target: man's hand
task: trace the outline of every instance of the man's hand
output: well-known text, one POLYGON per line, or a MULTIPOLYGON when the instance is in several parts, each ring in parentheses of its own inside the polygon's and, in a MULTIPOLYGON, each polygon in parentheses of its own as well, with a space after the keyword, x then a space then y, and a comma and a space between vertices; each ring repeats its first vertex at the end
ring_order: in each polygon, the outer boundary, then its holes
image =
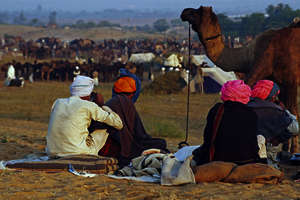
POLYGON ((102 106, 102 109, 107 112, 110 113, 114 112, 111 110, 112 109, 107 106, 102 106))
POLYGON ((94 145, 94 141, 91 135, 88 135, 86 139, 86 145, 89 147, 93 145, 94 145))

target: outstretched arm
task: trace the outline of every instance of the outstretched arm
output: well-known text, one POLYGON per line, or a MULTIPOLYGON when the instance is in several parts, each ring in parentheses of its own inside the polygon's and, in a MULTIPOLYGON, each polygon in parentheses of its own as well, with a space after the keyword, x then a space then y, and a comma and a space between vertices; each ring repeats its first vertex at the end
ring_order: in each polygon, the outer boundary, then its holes
POLYGON ((108 107, 106 106, 100 107, 95 104, 94 103, 94 107, 92 113, 91 111, 91 116, 93 120, 97 121, 102 122, 119 130, 121 130, 123 127, 122 121, 118 114, 114 112, 108 107))

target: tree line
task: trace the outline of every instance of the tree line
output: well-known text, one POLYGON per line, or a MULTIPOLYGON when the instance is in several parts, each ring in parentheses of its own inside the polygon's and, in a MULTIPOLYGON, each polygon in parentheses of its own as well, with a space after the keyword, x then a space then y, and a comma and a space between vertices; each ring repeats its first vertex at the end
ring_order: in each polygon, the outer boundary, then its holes
POLYGON ((230 18, 224 14, 218 14, 218 19, 224 35, 226 36, 241 37, 250 36, 254 36, 269 29, 274 29, 286 26, 291 23, 295 17, 300 17, 300 9, 294 10, 287 4, 283 4, 281 3, 275 6, 270 4, 266 9, 266 13, 252 13, 252 14, 236 18, 230 18))

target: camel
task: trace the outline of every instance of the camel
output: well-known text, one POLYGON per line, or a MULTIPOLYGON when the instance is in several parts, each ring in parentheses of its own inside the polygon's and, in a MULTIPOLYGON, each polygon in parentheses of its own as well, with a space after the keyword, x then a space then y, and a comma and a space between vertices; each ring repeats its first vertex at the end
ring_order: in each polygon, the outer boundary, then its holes
MULTIPOLYGON (((192 29, 197 32, 200 41, 204 46, 207 55, 214 63, 225 71, 231 71, 244 73, 246 78, 245 80, 250 86, 254 85, 256 81, 263 79, 267 79, 275 81, 280 86, 281 90, 279 98, 291 112, 299 117, 297 107, 297 86, 300 82, 299 80, 300 64, 300 27, 299 22, 294 22, 294 24, 277 30, 269 30, 259 35, 246 46, 238 48, 229 48, 225 46, 222 37, 221 29, 216 14, 212 11, 212 7, 205 7, 201 6, 199 9, 185 8, 181 14, 181 18, 183 21, 187 21, 192 25, 192 29)), ((298 146, 298 138, 293 138, 291 152, 295 152, 299 151, 298 146)))

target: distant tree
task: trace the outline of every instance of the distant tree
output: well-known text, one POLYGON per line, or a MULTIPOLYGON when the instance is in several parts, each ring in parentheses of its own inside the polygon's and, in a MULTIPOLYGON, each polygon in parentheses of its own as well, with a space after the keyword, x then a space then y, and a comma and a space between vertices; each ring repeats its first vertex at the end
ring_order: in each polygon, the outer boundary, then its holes
POLYGON ((152 27, 149 25, 148 24, 141 26, 137 26, 135 27, 137 31, 140 31, 149 33, 153 31, 152 27))
POLYGON ((262 13, 253 13, 249 15, 233 20, 223 14, 218 14, 218 20, 224 34, 236 37, 244 37, 248 35, 256 36, 258 34, 268 29, 273 28, 280 28, 286 26, 292 22, 293 18, 300 15, 300 10, 293 10, 286 4, 281 3, 276 6, 272 5, 269 5, 266 10, 266 14, 262 13))
POLYGON ((23 11, 21 11, 19 16, 18 16, 14 19, 14 23, 17 24, 25 25, 24 24, 26 23, 26 19, 24 15, 23 11))
POLYGON ((91 28, 96 27, 96 23, 92 21, 90 21, 86 23, 86 28, 91 28))
POLYGON ((33 18, 30 22, 29 25, 34 26, 38 25, 39 24, 39 20, 37 18, 33 18))
POLYGON ((180 19, 179 18, 175 19, 172 19, 170 22, 171 26, 173 27, 184 26, 184 22, 180 19))
POLYGON ((265 17, 263 13, 254 13, 249 16, 245 17, 242 18, 241 25, 241 32, 243 32, 239 35, 243 36, 250 35, 254 36, 264 31, 265 21, 265 17))
POLYGON ((56 11, 52 11, 54 12, 50 12, 49 16, 49 20, 48 25, 56 25, 57 23, 56 19, 57 21, 56 17, 57 19, 57 15, 56 11))
POLYGON ((76 25, 80 25, 85 23, 84 20, 80 19, 76 21, 76 25))
POLYGON ((239 36, 238 31, 240 24, 239 22, 235 22, 227 16, 224 14, 219 14, 217 15, 222 31, 222 33, 226 36, 239 36))
POLYGON ((296 9, 298 10, 295 10, 293 14, 293 18, 298 17, 300 17, 300 9, 296 9))
POLYGON ((81 20, 77 20, 74 26, 74 27, 79 28, 85 28, 85 24, 84 20, 80 19, 81 20))
POLYGON ((293 19, 295 15, 295 13, 290 7, 288 4, 283 4, 281 3, 276 6, 270 5, 269 5, 266 10, 268 17, 266 21, 266 28, 279 28, 284 26, 290 23, 293 19))
POLYGON ((97 26, 100 27, 110 27, 111 25, 112 24, 108 21, 103 20, 105 21, 100 21, 97 26))
POLYGON ((166 19, 159 19, 153 23, 153 25, 154 29, 160 32, 162 32, 166 31, 169 27, 169 25, 166 19))
POLYGON ((121 27, 121 25, 116 23, 112 23, 108 21, 104 20, 105 21, 101 21, 96 25, 99 27, 121 27))
POLYGON ((147 24, 141 27, 141 29, 142 31, 147 32, 151 32, 152 30, 151 26, 147 24))

